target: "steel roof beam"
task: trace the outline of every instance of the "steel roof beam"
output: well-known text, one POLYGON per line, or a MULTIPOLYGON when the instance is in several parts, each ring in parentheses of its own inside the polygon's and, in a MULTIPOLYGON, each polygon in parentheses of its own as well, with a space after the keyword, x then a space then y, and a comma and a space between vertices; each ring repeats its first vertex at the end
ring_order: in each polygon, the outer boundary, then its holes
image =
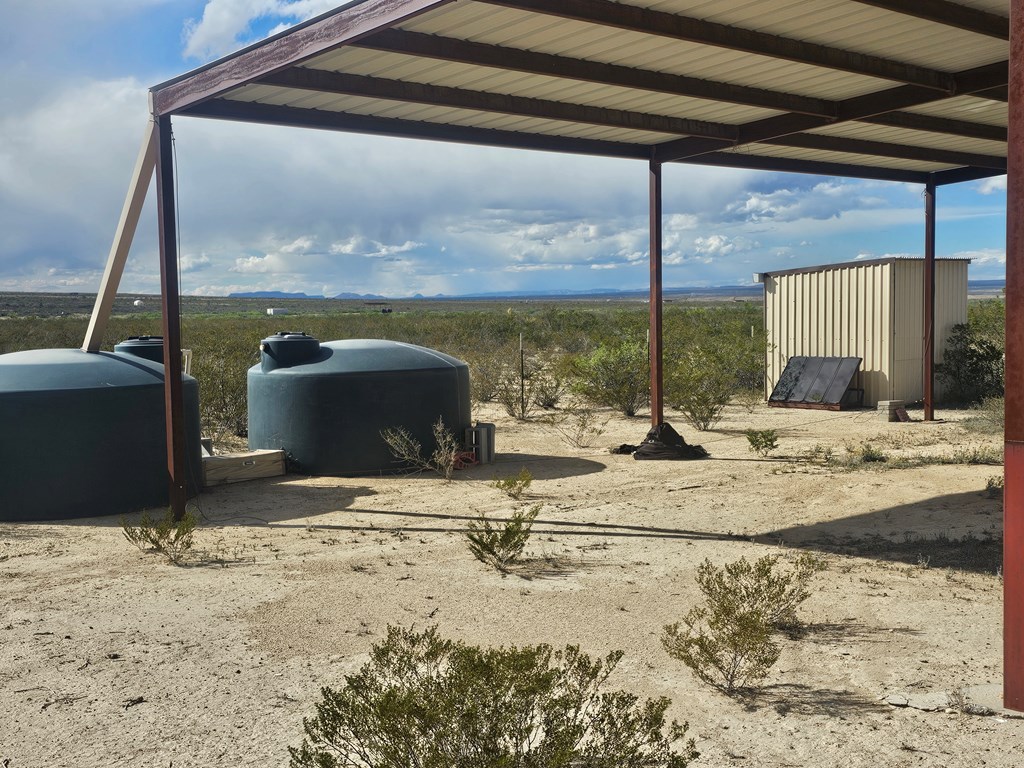
MULTIPOLYGON (((730 143, 737 140, 737 125, 691 120, 507 95, 302 68, 295 68, 262 79, 258 84, 335 94, 356 96, 571 122, 578 122, 629 129, 720 139, 730 143)), ((778 145, 962 165, 973 165, 1005 169, 1005 159, 986 155, 815 134, 796 134, 770 139, 765 142, 778 145)))
POLYGON ((933 179, 936 186, 942 186, 955 183, 959 183, 993 177, 1006 174, 1005 170, 1002 171, 984 168, 956 168, 937 172, 932 174, 933 179))
POLYGON ((468 41, 460 39, 399 30, 385 30, 356 42, 354 46, 385 52, 397 53, 465 64, 596 83, 711 100, 790 112, 830 116, 835 114, 834 101, 769 90, 666 73, 468 41))
POLYGON ((274 125, 362 133, 383 136, 443 141, 478 145, 647 160, 650 156, 650 146, 607 141, 445 124, 403 120, 320 110, 217 99, 198 104, 185 111, 183 115, 274 125))
POLYGON ((1006 158, 959 151, 850 138, 822 134, 806 133, 798 133, 766 140, 763 144, 858 154, 890 158, 914 160, 962 166, 970 166, 1006 172, 1006 158))
POLYGON ((767 171, 869 179, 923 184, 927 181, 928 173, 924 172, 853 164, 837 163, 719 152, 714 152, 678 162, 682 163, 767 171))
POLYGON ((150 94, 153 115, 171 114, 208 99, 220 96, 259 77, 294 65, 386 27, 401 23, 428 11, 444 6, 454 0, 364 0, 351 3, 225 58, 187 74, 153 87, 150 94))
POLYGON ((1009 18, 944 0, 856 0, 864 4, 987 36, 1005 40, 1009 40, 1009 18))
MULTIPOLYGON (((905 85, 838 102, 838 119, 834 121, 807 115, 793 114, 781 115, 740 125, 737 145, 760 142, 840 122, 855 120, 943 99, 943 95, 920 86, 905 85)), ((663 143, 655 151, 655 157, 662 162, 674 161, 726 148, 721 140, 706 138, 686 138, 663 143)), ((957 73, 955 77, 967 93, 993 87, 1008 78, 1008 67, 1006 61, 957 73)))
MULTIPOLYGON (((609 141, 524 133, 511 131, 403 120, 264 104, 217 99, 204 102, 188 109, 184 115, 264 124, 372 134, 404 138, 447 141, 474 145, 546 151, 632 159, 650 160, 650 146, 609 141)), ((712 152, 691 160, 679 161, 707 165, 897 181, 924 183, 928 173, 852 164, 834 163, 712 152)))
POLYGON ((605 0, 560 0, 556 3, 549 0, 477 0, 491 4, 663 37, 761 55, 774 58, 916 85, 950 93, 956 92, 956 84, 951 74, 903 62, 751 30, 605 0))
POLYGON ((411 103, 473 110, 671 134, 710 136, 733 142, 737 137, 737 127, 733 125, 584 105, 496 93, 355 75, 305 68, 295 68, 262 78, 258 84, 411 103))
POLYGON ((955 136, 1001 142, 1007 142, 1007 128, 1000 126, 900 111, 896 111, 862 118, 858 121, 872 124, 945 134, 955 136))

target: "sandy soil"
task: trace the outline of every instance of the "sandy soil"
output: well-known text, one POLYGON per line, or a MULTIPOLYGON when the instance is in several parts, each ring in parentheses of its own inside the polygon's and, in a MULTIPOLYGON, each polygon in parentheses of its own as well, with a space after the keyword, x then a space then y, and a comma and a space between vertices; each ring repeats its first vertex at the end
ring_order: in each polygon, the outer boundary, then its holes
POLYGON ((0 767, 111 766, 284 766, 323 685, 335 685, 359 666, 390 624, 439 627, 444 634, 478 644, 576 643, 592 654, 627 651, 612 683, 645 696, 669 696, 674 717, 688 721, 704 766, 1024 766, 1024 720, 891 706, 886 695, 939 693, 1001 681, 1000 501, 985 494, 986 479, 1002 471, 994 466, 934 465, 903 469, 827 469, 804 458, 815 445, 832 447, 836 455, 867 440, 891 456, 947 454, 958 447, 997 443, 966 433, 950 412, 945 423, 888 424, 872 412, 839 413, 732 407, 714 431, 695 434, 676 413, 668 416, 689 441, 704 444, 713 458, 696 462, 641 462, 608 452, 608 446, 643 439, 646 420, 611 417, 605 433, 589 448, 573 448, 540 423, 518 424, 487 408, 476 416, 497 422, 498 462, 458 473, 451 485, 429 476, 344 479, 289 476, 216 488, 200 496, 202 524, 190 565, 177 568, 128 544, 115 517, 47 524, 0 524, 0 767), (701 600, 693 576, 705 557, 718 564, 771 553, 790 558, 798 548, 819 552, 829 563, 800 612, 811 628, 803 639, 782 639, 783 655, 758 696, 738 702, 706 686, 660 648, 660 630, 701 600), (517 506, 490 484, 527 467, 535 478, 525 503, 543 505, 522 572, 505 577, 471 558, 463 534, 467 519, 481 512, 501 518, 517 506), (767 460, 750 453, 742 429, 776 427, 780 448, 767 460))

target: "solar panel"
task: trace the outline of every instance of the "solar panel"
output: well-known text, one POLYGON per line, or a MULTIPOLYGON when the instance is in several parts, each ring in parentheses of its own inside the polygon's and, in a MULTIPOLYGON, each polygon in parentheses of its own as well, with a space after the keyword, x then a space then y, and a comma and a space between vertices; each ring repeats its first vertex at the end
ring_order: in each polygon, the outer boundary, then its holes
POLYGON ((817 408, 839 410, 851 400, 850 396, 863 391, 850 387, 861 363, 861 357, 836 357, 792 356, 768 399, 769 405, 779 407, 817 408))

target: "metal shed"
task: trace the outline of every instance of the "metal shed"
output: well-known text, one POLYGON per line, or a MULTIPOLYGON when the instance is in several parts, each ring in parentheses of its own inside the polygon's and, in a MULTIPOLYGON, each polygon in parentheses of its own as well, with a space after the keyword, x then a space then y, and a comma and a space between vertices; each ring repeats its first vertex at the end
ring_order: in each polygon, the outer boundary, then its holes
MULTIPOLYGON (((859 357, 863 359, 857 386, 864 388, 864 406, 874 406, 881 400, 919 401, 924 397, 925 360, 923 340, 925 336, 922 283, 925 259, 886 258, 764 273, 765 321, 768 343, 766 366, 766 392, 772 391, 791 356, 859 357)), ((953 326, 967 321, 967 295, 968 259, 944 259, 935 261, 935 356, 941 361, 947 338, 953 326)))

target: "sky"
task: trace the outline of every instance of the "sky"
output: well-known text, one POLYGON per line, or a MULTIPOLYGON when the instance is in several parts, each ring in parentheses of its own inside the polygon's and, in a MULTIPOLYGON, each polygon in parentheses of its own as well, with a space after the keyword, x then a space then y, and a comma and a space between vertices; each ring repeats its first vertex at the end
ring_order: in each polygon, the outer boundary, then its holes
MULTIPOLYGON (((215 295, 253 291, 283 291, 332 296, 343 293, 401 296, 521 291, 644 289, 648 284, 647 167, 643 162, 509 150, 178 118, 174 124, 179 206, 181 289, 184 294, 215 295)), ((0 37, 0 291, 97 292, 147 122, 148 88, 334 7, 339 0, 3 0, 0 37)), ((664 283, 666 287, 748 285, 754 273, 870 258, 923 255, 924 187, 916 185, 676 165, 664 168, 664 283)), ((937 254, 971 258, 970 279, 1003 279, 1005 268, 1005 176, 938 189, 937 254)), ((121 293, 159 294, 155 193, 151 190, 121 284, 121 293)))

